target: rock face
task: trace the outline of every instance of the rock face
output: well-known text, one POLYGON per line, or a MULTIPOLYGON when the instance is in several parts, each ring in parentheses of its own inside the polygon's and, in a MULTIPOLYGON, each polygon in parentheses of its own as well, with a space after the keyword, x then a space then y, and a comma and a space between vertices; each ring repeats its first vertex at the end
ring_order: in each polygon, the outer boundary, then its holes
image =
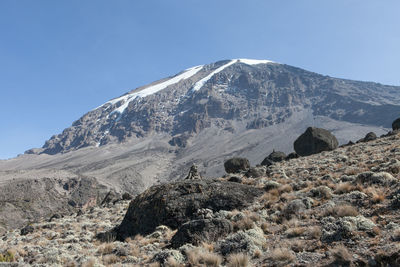
POLYGON ((392 129, 395 130, 399 130, 400 128, 400 118, 396 119, 395 121, 393 121, 392 125, 392 129))
POLYGON ((174 248, 178 248, 187 243, 198 245, 201 241, 208 242, 217 241, 221 237, 228 235, 233 230, 233 226, 228 220, 224 219, 218 219, 205 219, 189 221, 181 226, 171 240, 171 246, 174 248))
POLYGON ((228 173, 238 173, 242 171, 246 171, 249 170, 250 166, 250 163, 248 159, 244 158, 235 157, 228 160, 224 163, 225 171, 228 173))
POLYGON ((298 137, 294 143, 294 148, 297 154, 301 156, 307 156, 325 151, 330 151, 336 149, 338 146, 338 141, 335 136, 328 131, 324 129, 312 127, 309 127, 302 135, 298 137))
MULTIPOLYGON (((0 226, 4 225, 6 229, 18 227, 22 227, 29 222, 37 221, 43 218, 48 218, 55 213, 64 213, 68 214, 75 212, 79 209, 85 210, 89 208, 100 204, 109 192, 107 187, 98 183, 94 177, 84 177, 62 172, 53 172, 53 176, 47 171, 48 177, 41 177, 42 173, 39 171, 25 171, 18 173, 11 173, 16 179, 0 185, 0 226)), ((8 174, 2 173, 0 174, 5 176, 8 174)))
POLYGON ((264 165, 269 166, 276 162, 278 162, 282 161, 286 159, 286 154, 283 152, 277 151, 273 151, 270 155, 265 158, 261 163, 261 165, 264 165))
POLYGON ((127 212, 121 224, 115 230, 116 235, 119 240, 123 240, 128 237, 134 236, 137 234, 147 234, 152 232, 158 225, 165 225, 175 229, 184 223, 194 218, 197 210, 206 208, 215 212, 221 210, 232 210, 247 206, 253 202, 255 198, 263 194, 263 190, 249 186, 236 183, 213 180, 185 180, 178 182, 153 186, 135 198, 130 204, 127 212))

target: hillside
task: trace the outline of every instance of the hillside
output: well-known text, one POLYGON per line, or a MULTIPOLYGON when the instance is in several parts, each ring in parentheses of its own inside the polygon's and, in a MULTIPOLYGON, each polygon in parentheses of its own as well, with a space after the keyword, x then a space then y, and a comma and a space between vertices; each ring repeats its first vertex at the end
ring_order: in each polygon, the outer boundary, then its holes
MULTIPOLYGON (((226 184, 228 189, 240 181, 240 188, 263 192, 261 196, 248 200, 247 206, 239 209, 214 211, 209 209, 201 209, 194 212, 198 217, 176 227, 158 226, 150 233, 133 236, 117 242, 114 235, 97 235, 106 232, 112 233, 125 217, 124 221, 129 220, 128 201, 121 201, 90 209, 81 213, 32 224, 22 236, 20 230, 8 231, 0 240, 0 252, 5 259, 28 264, 44 264, 50 266, 131 266, 259 266, 400 266, 400 233, 400 133, 392 135, 339 148, 333 151, 278 162, 268 167, 260 166, 253 168, 253 177, 248 177, 241 173, 227 175, 207 183, 226 184), (199 227, 199 223, 221 222, 209 229, 199 227), (183 239, 196 245, 179 243, 183 239), (96 236, 103 237, 100 241, 96 236)), ((163 186, 172 187, 181 184, 193 191, 202 180, 185 181, 153 186, 131 202, 129 210, 144 207, 153 200, 154 193, 163 186)), ((162 211, 164 204, 160 202, 154 206, 147 206, 150 213, 162 211)), ((176 211, 184 203, 177 201, 176 211)))

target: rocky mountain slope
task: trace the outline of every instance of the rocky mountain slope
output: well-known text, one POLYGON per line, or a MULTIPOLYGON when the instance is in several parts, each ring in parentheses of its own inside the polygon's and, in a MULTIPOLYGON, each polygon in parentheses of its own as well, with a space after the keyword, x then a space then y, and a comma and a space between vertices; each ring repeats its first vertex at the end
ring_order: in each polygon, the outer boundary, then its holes
MULTIPOLYGON (((178 179, 185 176, 187 170, 193 163, 197 164, 202 175, 206 177, 215 177, 223 175, 223 163, 228 157, 239 156, 248 158, 253 165, 259 164, 273 149, 289 152, 293 151, 293 142, 309 125, 331 130, 341 144, 358 140, 371 130, 379 136, 387 131, 392 121, 400 112, 400 88, 368 82, 361 82, 328 77, 290 66, 265 60, 233 59, 190 68, 176 75, 136 89, 118 98, 111 100, 86 114, 61 133, 50 138, 42 148, 30 150, 25 154, 13 159, 0 161, 0 192, 14 191, 13 177, 30 184, 32 179, 40 180, 42 185, 33 190, 24 191, 26 195, 47 195, 43 199, 54 199, 42 179, 49 178, 55 187, 59 178, 57 172, 63 172, 63 178, 80 177, 94 178, 96 182, 121 193, 128 192, 135 195, 154 184, 178 179)), ((1 214, 11 211, 6 205, 12 205, 14 211, 21 211, 24 203, 10 204, 8 195, 0 196, 4 201, 0 209, 1 214)), ((21 223, 32 219, 32 215, 22 214, 21 223)))
POLYGON ((187 180, 153 186, 131 202, 121 201, 90 209, 82 213, 33 224, 21 230, 10 231, 0 237, 0 260, 35 266, 121 266, 400 266, 400 233, 400 133, 339 148, 333 151, 277 162, 269 166, 253 166, 253 177, 243 172, 229 175, 213 180, 187 180), (146 214, 161 215, 138 228, 133 227, 145 210, 146 214), (117 242, 118 236, 112 234, 116 229, 125 236, 117 242), (242 202, 235 210, 230 200, 242 202), (195 209, 188 213, 181 212, 190 207, 195 209), (218 190, 225 185, 227 190, 218 190))

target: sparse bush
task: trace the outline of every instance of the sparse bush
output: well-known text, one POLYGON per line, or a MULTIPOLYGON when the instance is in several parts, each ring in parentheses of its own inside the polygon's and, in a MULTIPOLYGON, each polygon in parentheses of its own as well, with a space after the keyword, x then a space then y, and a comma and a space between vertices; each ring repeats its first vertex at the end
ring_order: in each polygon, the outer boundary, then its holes
POLYGON ((3 254, 0 254, 0 262, 14 262, 15 260, 15 256, 12 251, 8 250, 9 251, 5 251, 7 252, 3 254))
POLYGON ((350 216, 356 216, 359 214, 357 210, 354 206, 348 205, 337 205, 339 206, 334 206, 329 208, 325 210, 324 215, 325 216, 343 217, 350 216))
POLYGON ((291 228, 286 231, 286 233, 287 237, 291 238, 296 237, 303 235, 306 230, 306 228, 302 227, 294 227, 296 228, 291 228))
POLYGON ((108 255, 103 256, 103 263, 108 264, 113 264, 118 262, 119 260, 119 259, 116 255, 112 254, 108 255))
POLYGON ((239 253, 237 254, 231 254, 228 258, 228 262, 227 266, 230 267, 246 267, 250 265, 250 263, 248 255, 243 253, 239 253))
POLYGON ((349 183, 339 183, 341 184, 337 185, 335 192, 334 190, 335 194, 343 194, 348 193, 357 189, 355 186, 349 183))
POLYGON ((112 253, 115 248, 115 245, 112 243, 108 243, 106 244, 105 244, 99 247, 98 251, 97 252, 103 255, 110 254, 112 253))
POLYGON ((187 255, 188 261, 191 265, 196 266, 200 265, 211 266, 215 266, 215 267, 219 266, 222 262, 222 258, 220 255, 210 252, 199 249, 194 249, 192 250, 187 252, 187 255))
POLYGON ((245 217, 234 223, 234 231, 244 230, 248 230, 254 227, 254 222, 249 217, 245 217))
POLYGON ((333 263, 339 266, 350 266, 350 265, 352 261, 352 257, 345 246, 341 245, 332 250, 333 263))
POLYGON ((321 228, 317 226, 312 226, 314 227, 310 227, 306 230, 305 235, 306 236, 310 239, 319 239, 321 237, 322 233, 321 228))
POLYGON ((295 257, 291 251, 285 248, 277 248, 272 251, 271 251, 269 256, 268 258, 276 264, 277 263, 284 263, 286 264, 294 261, 295 257))

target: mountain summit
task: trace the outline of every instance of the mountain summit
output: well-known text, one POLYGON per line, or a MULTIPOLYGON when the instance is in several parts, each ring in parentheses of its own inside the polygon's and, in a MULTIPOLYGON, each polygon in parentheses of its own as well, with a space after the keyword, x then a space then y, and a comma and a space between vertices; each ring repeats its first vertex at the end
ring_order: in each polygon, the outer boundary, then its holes
POLYGON ((185 147, 189 138, 208 128, 217 128, 222 131, 233 133, 243 132, 247 130, 264 128, 282 123, 293 116, 303 113, 313 116, 324 116, 335 120, 386 127, 390 127, 393 118, 397 116, 400 110, 400 88, 368 82, 361 82, 328 77, 290 66, 266 60, 234 59, 189 68, 174 76, 166 78, 136 89, 120 97, 111 100, 86 114, 61 133, 47 141, 39 153, 54 154, 70 151, 89 146, 102 146, 112 143, 120 143, 132 138, 142 138, 157 133, 163 133, 171 136, 170 143, 185 147))

